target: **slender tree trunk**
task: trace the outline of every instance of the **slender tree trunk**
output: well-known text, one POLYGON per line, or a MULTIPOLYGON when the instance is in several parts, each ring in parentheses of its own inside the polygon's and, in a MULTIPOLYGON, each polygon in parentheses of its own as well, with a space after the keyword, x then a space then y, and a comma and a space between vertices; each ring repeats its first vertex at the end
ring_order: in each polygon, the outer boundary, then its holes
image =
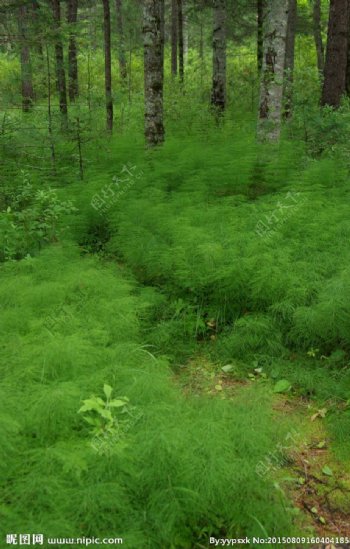
POLYGON ((126 52, 124 31, 123 18, 122 4, 122 0, 115 0, 116 10, 117 31, 118 41, 118 52, 119 66, 120 76, 122 80, 126 80, 127 76, 126 52))
POLYGON ((264 52, 260 93, 260 103, 258 129, 258 139, 277 142, 280 136, 283 101, 283 87, 287 30, 288 18, 289 0, 268 0, 267 5, 265 30, 264 31, 264 52))
POLYGON ((263 63, 263 44, 264 32, 263 27, 264 21, 264 17, 266 6, 266 0, 257 0, 257 62, 259 74, 260 75, 263 63))
POLYGON ((107 131, 112 132, 113 128, 113 110, 112 87, 111 59, 111 30, 110 7, 109 0, 103 0, 104 22, 104 41, 105 63, 105 89, 106 111, 106 125, 107 131))
POLYGON ((78 4, 78 0, 68 0, 68 4, 67 21, 71 29, 69 37, 68 62, 69 88, 69 98, 72 103, 77 98, 79 93, 78 82, 78 72, 77 49, 75 27, 77 22, 78 4))
POLYGON ((183 47, 184 65, 186 65, 188 57, 189 39, 189 34, 188 19, 186 5, 186 0, 182 0, 182 5, 183 27, 183 47))
POLYGON ((297 18, 297 0, 289 0, 289 8, 287 32, 286 46, 285 63, 284 95, 284 114, 287 119, 291 115, 292 107, 293 84, 295 53, 295 42, 297 18))
POLYGON ((26 5, 21 5, 18 9, 18 27, 20 39, 20 52, 21 74, 22 105, 23 112, 28 112, 31 108, 34 101, 34 91, 32 77, 32 72, 30 54, 30 49, 26 30, 28 12, 26 5))
POLYGON ((145 105, 145 135, 147 143, 151 146, 158 145, 164 141, 163 110, 163 60, 162 17, 164 13, 163 6, 165 0, 144 0, 143 26, 144 46, 145 105))
POLYGON ((41 33, 39 17, 39 13, 40 8, 39 4, 37 0, 33 0, 32 3, 32 8, 33 24, 34 30, 35 32, 38 36, 36 40, 36 48, 42 62, 43 64, 44 60, 44 54, 42 40, 40 35, 41 33))
POLYGON ((177 0, 172 0, 171 7, 171 73, 173 77, 177 75, 177 54, 178 32, 178 19, 177 4, 177 0))
POLYGON ((183 0, 177 0, 178 22, 178 44, 179 66, 179 72, 180 82, 183 83, 184 81, 184 44, 183 21, 183 0))
POLYGON ((213 106, 217 107, 221 111, 225 110, 226 96, 226 0, 214 0, 213 25, 213 71, 212 94, 211 102, 213 106))
POLYGON ((321 0, 314 0, 313 9, 313 29, 317 58, 317 65, 319 73, 323 75, 324 67, 324 47, 322 38, 321 23, 321 0))
POLYGON ((349 22, 350 4, 349 0, 330 0, 330 8, 328 28, 328 36, 324 74, 324 82, 321 101, 322 106, 328 105, 335 108, 339 107, 342 95, 346 92, 346 81, 347 61, 349 38, 349 22))
POLYGON ((67 103, 66 78, 64 64, 64 59, 63 46, 60 34, 61 32, 61 17, 60 0, 51 0, 54 21, 55 35, 55 49, 56 65, 57 85, 59 96, 59 104, 61 115, 61 126, 63 130, 66 130, 68 126, 68 112, 67 103))

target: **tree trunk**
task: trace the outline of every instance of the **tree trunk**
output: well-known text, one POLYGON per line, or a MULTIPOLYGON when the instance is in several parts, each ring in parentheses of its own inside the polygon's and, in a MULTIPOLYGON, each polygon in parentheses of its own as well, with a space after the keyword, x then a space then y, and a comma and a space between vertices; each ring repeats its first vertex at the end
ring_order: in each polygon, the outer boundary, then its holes
POLYGON ((145 135, 147 143, 151 146, 158 145, 164 141, 163 110, 163 81, 164 77, 163 66, 163 61, 162 16, 164 13, 164 0, 144 0, 143 26, 144 46, 144 67, 145 87, 144 91, 145 95, 145 135))
POLYGON ((280 136, 283 99, 283 87, 287 31, 289 0, 268 0, 267 4, 266 21, 264 33, 264 52, 260 93, 260 103, 258 129, 258 136, 261 140, 274 141, 278 141, 280 136))
POLYGON ((179 65, 179 72, 180 82, 183 83, 184 81, 184 44, 183 21, 183 0, 177 0, 178 22, 178 43, 179 65))
POLYGON ((257 0, 257 62, 259 74, 261 73, 263 62, 263 44, 264 30, 263 28, 265 11, 266 7, 266 0, 257 0))
POLYGON ((226 96, 226 0, 214 0, 213 27, 213 71, 212 94, 211 103, 221 111, 225 110, 226 96))
POLYGON ((78 0, 68 0, 68 4, 67 21, 70 27, 68 57, 68 64, 69 86, 69 98, 71 102, 74 102, 77 97, 79 92, 78 83, 78 73, 77 50, 75 28, 77 21, 78 4, 78 0))
POLYGON ((322 106, 328 105, 338 109, 342 96, 346 91, 346 81, 347 61, 349 37, 349 22, 350 4, 349 0, 330 0, 330 8, 328 28, 328 35, 325 66, 324 73, 324 82, 321 101, 322 106))
POLYGON ((297 18, 297 0, 289 0, 289 8, 287 32, 286 46, 285 63, 284 95, 284 114, 287 118, 291 115, 292 107, 293 83, 293 79, 295 55, 295 41, 297 18))
POLYGON ((21 74, 22 107, 23 112, 28 112, 31 108, 34 101, 34 91, 32 79, 32 72, 30 54, 30 50, 26 28, 28 14, 26 5, 21 5, 18 9, 18 25, 20 41, 20 52, 21 74))
POLYGON ((319 73, 323 75, 324 67, 324 47, 322 38, 321 25, 321 0, 314 0, 313 11, 313 30, 316 49, 317 59, 317 65, 319 73))
POLYGON ((63 130, 66 130, 68 126, 68 112, 67 103, 66 80, 64 65, 64 57, 62 41, 60 36, 61 30, 61 19, 60 0, 51 0, 53 13, 55 36, 55 49, 56 65, 57 85, 59 96, 59 104, 61 115, 61 126, 63 130))
POLYGON ((43 63, 44 60, 44 54, 42 40, 40 36, 41 33, 39 17, 39 13, 40 8, 39 4, 37 0, 32 0, 32 10, 33 24, 34 32, 39 36, 36 41, 36 48, 40 58, 43 63))
POLYGON ((115 0, 116 10, 117 31, 118 41, 118 52, 119 66, 120 76, 122 80, 126 80, 127 76, 126 53, 125 41, 123 19, 122 0, 115 0))
POLYGON ((177 0, 172 0, 171 9, 171 73, 173 77, 177 75, 177 52, 178 30, 178 19, 177 4, 177 0))
POLYGON ((110 7, 109 0, 103 0, 104 24, 104 41, 105 63, 105 90, 106 112, 106 125, 107 131, 112 132, 113 128, 113 110, 112 87, 111 59, 111 28, 110 7))

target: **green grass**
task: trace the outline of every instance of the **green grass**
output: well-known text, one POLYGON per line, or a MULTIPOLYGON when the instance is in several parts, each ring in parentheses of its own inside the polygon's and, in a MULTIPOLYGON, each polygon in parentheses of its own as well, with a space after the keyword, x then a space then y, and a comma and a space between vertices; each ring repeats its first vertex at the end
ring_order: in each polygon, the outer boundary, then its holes
POLYGON ((276 424, 271 411, 271 393, 262 389, 250 397, 246 394, 233 403, 204 397, 187 399, 175 384, 167 363, 150 355, 140 341, 138 313, 151 305, 135 294, 135 284, 114 264, 103 264, 92 258, 81 259, 75 246, 52 246, 38 257, 5 264, 1 269, 0 294, 3 308, 1 331, 2 366, 1 373, 1 463, 1 523, 4 531, 42 532, 52 536, 124 536, 126 547, 190 547, 212 535, 262 535, 259 521, 269 533, 293 531, 290 505, 272 485, 272 480, 259 477, 255 470, 257 464, 287 432, 288 424, 276 424), (110 453, 99 453, 91 446, 92 436, 78 411, 82 400, 93 394, 101 395, 104 382, 110 384, 117 394, 126 395, 139 414, 139 419, 126 433, 122 442, 113 443, 110 453), (47 327, 47 315, 57 318, 47 327), (246 398, 251 400, 247 409, 246 398))

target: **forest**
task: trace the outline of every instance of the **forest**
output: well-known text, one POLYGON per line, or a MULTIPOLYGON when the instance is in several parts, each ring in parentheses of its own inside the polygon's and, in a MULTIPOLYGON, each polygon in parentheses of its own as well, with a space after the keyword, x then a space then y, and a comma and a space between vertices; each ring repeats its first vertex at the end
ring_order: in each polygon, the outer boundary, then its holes
POLYGON ((200 549, 214 547, 350 548, 350 249, 350 0, 0 0, 0 549, 20 545, 48 547, 101 547, 122 545, 128 549, 200 549))

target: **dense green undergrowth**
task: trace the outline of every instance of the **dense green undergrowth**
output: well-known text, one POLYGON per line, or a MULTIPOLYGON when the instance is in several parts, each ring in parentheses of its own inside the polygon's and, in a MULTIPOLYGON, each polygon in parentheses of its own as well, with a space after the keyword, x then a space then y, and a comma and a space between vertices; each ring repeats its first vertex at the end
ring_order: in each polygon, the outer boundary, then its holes
POLYGON ((122 536, 128 548, 204 547, 210 535, 225 537, 298 533, 293 504, 284 497, 274 477, 259 477, 255 468, 288 433, 292 419, 277 420, 272 408, 272 387, 281 379, 290 383, 290 393, 326 410, 325 422, 335 455, 348 460, 350 425, 350 346, 349 163, 348 159, 349 107, 345 101, 338 113, 317 108, 318 75, 297 67, 293 119, 286 124, 279 148, 257 145, 255 137, 256 82, 254 65, 241 69, 237 59, 229 74, 240 74, 224 120, 218 124, 208 109, 209 80, 199 89, 200 67, 196 58, 190 59, 194 77, 186 82, 185 93, 174 85, 166 91, 166 143, 161 150, 145 151, 142 138, 143 104, 137 79, 129 102, 125 88, 116 101, 114 138, 106 138, 99 96, 90 112, 82 105, 70 106, 70 132, 62 136, 54 104, 53 126, 55 162, 48 136, 45 104, 23 119, 20 113, 3 112, 0 139, 1 174, 0 253, 1 348, 0 449, 1 495, 0 518, 7 531, 43 532, 51 536, 122 536), (217 370, 232 365, 229 381, 255 380, 236 392, 232 401, 213 396, 188 395, 177 383, 174 373, 188 368, 188 359, 199 353, 211 358, 217 370), (106 402, 105 386, 113 388, 112 396, 124 404, 114 410, 106 402), (76 118, 80 120, 83 174, 79 170, 76 118), (77 413, 88 398, 99 408, 77 413), (39 157, 31 154, 28 145, 44 148, 39 157))
POLYGON ((270 480, 256 474, 256 465, 287 432, 288 425, 275 422, 271 409, 271 392, 263 387, 252 395, 244 393, 234 403, 201 397, 189 399, 176 387, 166 361, 154 358, 140 340, 138 315, 150 306, 150 294, 143 295, 118 267, 89 258, 81 259, 75 246, 63 248, 55 245, 37 257, 9 263, 1 268, 0 296, 3 307, 1 321, 2 368, 1 373, 1 522, 6 531, 42 532, 52 536, 124 536, 126 547, 193 547, 201 541, 206 543, 208 535, 260 535, 294 531, 292 524, 293 511, 270 480), (90 427, 78 411, 83 401, 93 395, 103 398, 103 384, 111 385, 114 395, 129 399, 130 408, 126 418, 116 410, 114 428, 102 442, 93 435, 90 427))

